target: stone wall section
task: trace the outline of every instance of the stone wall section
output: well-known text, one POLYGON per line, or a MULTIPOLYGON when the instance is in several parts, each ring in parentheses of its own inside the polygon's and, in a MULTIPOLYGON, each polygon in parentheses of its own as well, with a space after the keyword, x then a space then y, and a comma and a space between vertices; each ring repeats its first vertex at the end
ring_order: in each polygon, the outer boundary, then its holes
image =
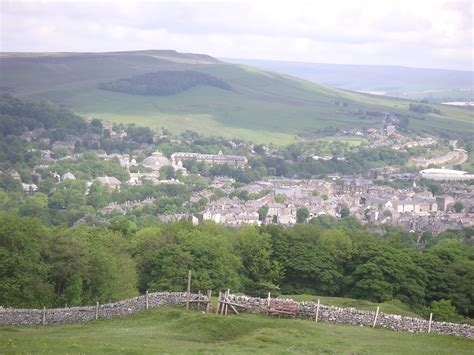
MULTIPOLYGON (((44 324, 57 324, 80 323, 95 320, 97 314, 97 319, 110 319, 112 318, 126 316, 146 309, 146 296, 142 295, 129 299, 111 303, 102 304, 98 306, 77 307, 48 309, 44 310, 38 309, 22 309, 0 308, 0 325, 42 325, 44 320, 44 324)), ((186 303, 187 293, 169 292, 148 293, 148 306, 150 309, 164 306, 183 305, 186 303)), ((198 294, 190 294, 190 301, 198 300, 198 294)), ((201 295, 200 301, 207 302, 207 296, 201 295)), ((194 308, 198 305, 193 301, 189 306, 194 308)))
MULTIPOLYGON (((377 312, 361 310, 353 308, 346 308, 327 306, 320 304, 318 317, 318 321, 330 322, 363 326, 372 326, 377 312)), ((398 331, 417 333, 428 333, 429 321, 422 319, 391 314, 379 312, 375 326, 398 331)), ((431 324, 431 333, 463 336, 474 339, 474 327, 467 324, 463 324, 433 321, 431 324)), ((268 301, 268 299, 234 295, 230 294, 227 298, 230 302, 240 305, 239 311, 247 311, 255 313, 266 313, 268 301)), ((317 302, 297 302, 289 300, 299 305, 299 309, 297 317, 315 320, 317 306, 317 302)))

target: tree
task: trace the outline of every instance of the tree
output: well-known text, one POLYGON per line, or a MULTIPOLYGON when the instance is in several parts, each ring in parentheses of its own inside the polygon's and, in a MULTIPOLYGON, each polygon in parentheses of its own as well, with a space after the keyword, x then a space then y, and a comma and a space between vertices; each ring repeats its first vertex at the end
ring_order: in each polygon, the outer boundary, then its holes
POLYGON ((258 211, 259 216, 259 220, 262 221, 266 218, 269 209, 268 205, 264 205, 260 207, 258 211))
POLYGON ((119 217, 114 218, 111 222, 109 229, 116 232, 121 234, 121 235, 126 237, 130 237, 136 232, 137 228, 136 224, 134 222, 127 219, 123 216, 119 216, 119 217))
POLYGON ((160 177, 158 177, 162 180, 167 180, 175 178, 176 176, 174 168, 171 166, 164 166, 160 168, 160 177))
POLYGON ((40 218, 43 222, 47 222, 49 213, 48 212, 48 199, 46 195, 40 192, 39 192, 32 196, 28 197, 20 207, 20 215, 40 218))
POLYGON ((99 181, 94 181, 89 189, 89 193, 87 197, 87 204, 95 208, 95 209, 99 209, 104 207, 111 202, 111 196, 110 192, 107 187, 106 187, 99 181))
POLYGON ((276 195, 274 199, 275 201, 275 202, 279 203, 283 203, 285 201, 285 197, 282 195, 276 195))
POLYGON ((305 207, 301 207, 300 209, 299 207, 296 213, 297 223, 305 223, 307 219, 308 219, 310 214, 308 209, 305 207))
POLYGON ((243 273, 242 278, 242 283, 245 292, 251 295, 256 295, 263 296, 269 291, 273 291, 277 288, 272 284, 271 239, 270 235, 263 233, 259 233, 255 227, 246 227, 241 229, 238 238, 238 243, 237 248, 242 260, 243 273))
POLYGON ((168 229, 155 234, 155 238, 161 238, 162 234, 168 236, 158 249, 148 250, 140 263, 140 289, 176 291, 182 291, 186 289, 187 275, 188 270, 192 270, 193 276, 192 288, 195 292, 200 289, 211 289, 215 290, 229 288, 236 290, 240 290, 240 281, 237 272, 240 262, 239 258, 235 253, 230 242, 225 236, 226 231, 219 226, 208 224, 200 225, 198 229, 194 228, 185 223, 179 223, 165 227, 168 229))
POLYGON ((382 302, 396 298, 408 304, 418 307, 422 305, 425 294, 425 288, 427 281, 427 272, 413 261, 416 254, 410 252, 409 249, 405 250, 385 245, 376 240, 372 239, 362 243, 356 248, 349 272, 351 276, 350 289, 349 294, 357 298, 362 298, 377 302, 382 302))
POLYGON ((433 301, 431 305, 431 311, 433 314, 433 319, 437 321, 444 322, 459 322, 463 320, 463 317, 458 314, 455 307, 452 305, 451 300, 445 300, 443 299, 439 301, 433 301))
POLYGON ((343 276, 342 269, 339 268, 338 261, 320 244, 320 230, 316 226, 308 224, 298 224, 289 231, 288 242, 289 248, 284 251, 285 256, 282 262, 282 266, 285 271, 285 276, 281 286, 282 292, 289 293, 303 293, 333 295, 337 294, 341 290, 343 276))
POLYGON ((462 202, 461 202, 458 201, 453 204, 453 208, 456 213, 459 213, 463 211, 464 210, 464 206, 462 202))
POLYGON ((343 219, 349 216, 350 215, 350 211, 348 207, 342 207, 340 213, 341 218, 343 219))
POLYGON ((28 218, 22 218, 12 215, 0 214, 0 304, 8 307, 41 308, 45 306, 50 307, 53 303, 53 288, 48 279, 48 266, 42 258, 42 245, 48 237, 46 228, 37 220, 28 218))

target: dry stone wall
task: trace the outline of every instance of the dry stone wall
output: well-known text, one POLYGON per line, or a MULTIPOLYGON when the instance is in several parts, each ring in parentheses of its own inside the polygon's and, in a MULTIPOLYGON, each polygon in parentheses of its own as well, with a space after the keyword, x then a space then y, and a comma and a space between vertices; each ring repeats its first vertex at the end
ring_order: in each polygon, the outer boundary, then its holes
MULTIPOLYGON (((108 319, 118 317, 126 316, 146 309, 147 301, 147 296, 143 295, 126 300, 94 306, 62 308, 41 310, 42 309, 22 309, 0 308, 0 325, 28 325, 80 323, 91 321, 97 319, 108 319)), ((169 292, 148 293, 148 308, 159 308, 157 307, 185 304, 187 297, 187 293, 169 292)), ((208 301, 206 295, 190 294, 190 301, 197 301, 199 296, 203 304, 208 301)), ((197 303, 191 302, 190 307, 196 307, 197 303)))
MULTIPOLYGON (((321 305, 320 303, 318 315, 318 321, 322 321, 364 326, 372 326, 377 312, 360 310, 352 308, 345 308, 321 305)), ((407 317, 379 312, 377 317, 376 326, 397 331, 424 333, 428 332, 429 326, 429 321, 417 318, 407 317)), ((467 324, 462 324, 432 321, 430 331, 431 333, 463 336, 474 339, 474 327, 467 324)), ((268 299, 233 295, 227 295, 227 300, 235 304, 240 305, 239 311, 248 311, 256 313, 265 313, 267 309, 268 299)), ((297 317, 315 320, 317 308, 317 302, 293 302, 299 305, 299 309, 297 317)))
MULTIPOLYGON (((48 309, 44 310, 38 309, 22 309, 0 308, 0 325, 21 325, 25 326, 47 324, 62 324, 87 322, 97 319, 108 319, 125 316, 145 310, 147 305, 147 296, 145 295, 121 301, 94 306, 48 309)), ((372 326, 377 312, 360 310, 352 308, 344 308, 320 305, 318 315, 318 321, 322 321, 364 326, 372 326)), ((429 321, 421 319, 390 314, 379 313, 375 326, 398 331, 424 333, 428 332, 429 321)), ((148 293, 148 308, 156 308, 164 306, 183 305, 187 299, 187 293, 171 292, 148 293)), ((227 296, 227 300, 238 306, 239 311, 246 311, 256 313, 266 313, 268 300, 263 298, 256 298, 231 294, 227 296)), ((474 327, 466 324, 461 324, 441 322, 431 322, 431 333, 457 335, 474 339, 474 327)), ((298 317, 315 320, 317 303, 313 302, 294 302, 299 305, 298 317)), ((204 295, 190 294, 190 307, 196 308, 198 297, 202 302, 202 308, 209 299, 204 295)))

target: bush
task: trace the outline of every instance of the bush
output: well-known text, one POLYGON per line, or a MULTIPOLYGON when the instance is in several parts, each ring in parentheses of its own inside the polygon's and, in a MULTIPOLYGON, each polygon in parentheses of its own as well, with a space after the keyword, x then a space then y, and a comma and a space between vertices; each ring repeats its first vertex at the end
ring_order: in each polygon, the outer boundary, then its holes
POLYGON ((456 308, 452 305, 451 300, 443 300, 437 301, 433 301, 431 305, 431 311, 433 314, 433 319, 437 321, 452 322, 459 322, 463 320, 462 316, 458 314, 456 308))

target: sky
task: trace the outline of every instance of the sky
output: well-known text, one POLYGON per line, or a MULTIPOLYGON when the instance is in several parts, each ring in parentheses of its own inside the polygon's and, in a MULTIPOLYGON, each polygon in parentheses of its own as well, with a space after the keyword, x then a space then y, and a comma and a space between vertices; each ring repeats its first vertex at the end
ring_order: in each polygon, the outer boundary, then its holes
POLYGON ((324 63, 395 65, 414 67, 473 70, 473 0, 312 0, 271 1, 261 0, 149 1, 115 0, 65 0, 61 1, 41 0, 0 0, 0 51, 61 51, 92 52, 146 49, 174 49, 181 52, 203 53, 222 58, 264 59, 324 63))

